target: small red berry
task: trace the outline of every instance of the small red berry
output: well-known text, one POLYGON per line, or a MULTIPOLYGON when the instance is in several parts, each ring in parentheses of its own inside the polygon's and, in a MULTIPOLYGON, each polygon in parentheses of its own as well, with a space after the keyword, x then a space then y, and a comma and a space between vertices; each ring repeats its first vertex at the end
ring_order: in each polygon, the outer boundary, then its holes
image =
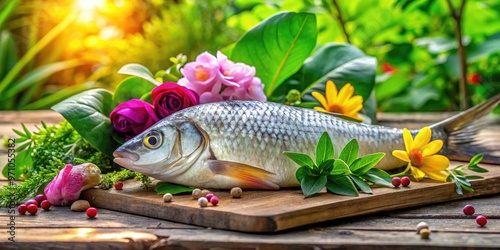
POLYGON ((481 215, 480 215, 476 217, 476 223, 480 226, 482 227, 486 225, 487 223, 487 218, 485 216, 481 215))
POLYGON ((468 82, 473 85, 477 85, 480 84, 482 79, 481 80, 481 75, 477 74, 479 73, 474 72, 474 73, 469 74, 467 77, 468 82))
POLYGON ((401 185, 404 187, 406 187, 410 185, 410 181, 411 182, 409 177, 407 176, 405 176, 401 178, 401 185))
POLYGON ((123 182, 116 182, 115 185, 115 189, 118 190, 122 190, 123 186, 123 182))
POLYGON ((214 195, 210 193, 205 196, 208 201, 211 202, 211 198, 215 196, 214 195))
POLYGON ((31 205, 32 204, 36 205, 37 207, 39 204, 36 200, 32 199, 30 199, 26 201, 25 204, 27 206, 31 205))
POLYGON ((27 206, 24 204, 20 204, 22 205, 18 206, 18 210, 19 214, 23 215, 25 214, 27 210, 27 206))
POLYGON ((210 200, 210 203, 214 206, 216 206, 219 202, 219 198, 216 196, 212 196, 210 200))
POLYGON ((51 204, 48 200, 44 200, 43 202, 42 200, 40 207, 46 211, 48 211, 50 209, 51 205, 51 204))
POLYGON ((43 203, 41 202, 47 199, 45 195, 43 194, 38 194, 39 195, 36 195, 35 199, 38 203, 39 204, 43 203))
POLYGON ((395 187, 399 187, 401 183, 401 178, 397 177, 393 177, 392 180, 392 185, 395 187))
POLYGON ((471 205, 466 205, 463 209, 463 213, 466 215, 473 215, 475 212, 475 208, 471 205))
POLYGON ((87 207, 86 214, 89 218, 94 218, 97 214, 97 209, 93 207, 89 207, 88 209, 87 207))
POLYGON ((34 204, 31 204, 27 206, 27 209, 28 213, 32 214, 30 215, 34 215, 36 214, 38 210, 38 206, 34 204))

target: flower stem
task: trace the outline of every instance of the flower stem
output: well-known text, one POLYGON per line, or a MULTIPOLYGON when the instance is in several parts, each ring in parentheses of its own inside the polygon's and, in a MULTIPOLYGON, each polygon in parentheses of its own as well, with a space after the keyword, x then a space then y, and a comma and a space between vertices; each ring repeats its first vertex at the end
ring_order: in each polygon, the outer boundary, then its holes
POLYGON ((351 43, 349 35, 346 29, 346 23, 342 15, 342 12, 337 0, 332 0, 334 6, 337 12, 337 14, 336 16, 342 28, 342 30, 344 34, 346 40, 349 44, 351 43))

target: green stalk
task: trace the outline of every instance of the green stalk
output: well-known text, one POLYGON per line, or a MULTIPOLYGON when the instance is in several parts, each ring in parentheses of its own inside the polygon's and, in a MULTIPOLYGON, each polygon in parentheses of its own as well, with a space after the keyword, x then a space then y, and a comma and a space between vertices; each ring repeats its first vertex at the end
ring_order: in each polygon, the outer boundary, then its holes
POLYGON ((52 29, 29 50, 27 52, 14 66, 7 74, 4 79, 0 82, 0 93, 4 92, 5 89, 10 86, 15 79, 21 72, 26 65, 33 60, 36 55, 45 47, 58 35, 63 31, 74 21, 76 17, 75 13, 70 13, 65 19, 58 24, 52 29))

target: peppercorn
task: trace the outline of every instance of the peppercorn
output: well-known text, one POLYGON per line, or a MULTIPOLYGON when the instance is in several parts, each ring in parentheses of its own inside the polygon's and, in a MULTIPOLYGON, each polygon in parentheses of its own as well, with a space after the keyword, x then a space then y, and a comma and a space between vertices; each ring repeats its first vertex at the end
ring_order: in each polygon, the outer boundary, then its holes
POLYGON ((116 182, 115 185, 115 189, 118 190, 122 190, 123 188, 123 182, 116 182))
POLYGON ((242 194, 242 189, 239 187, 235 187, 231 189, 230 194, 232 198, 240 198, 242 194))
POLYGON ((216 206, 219 202, 219 198, 216 196, 212 196, 210 200, 210 203, 214 206, 216 206))
POLYGON ((401 183, 401 178, 397 177, 393 177, 392 180, 392 185, 395 187, 399 187, 401 183))
POLYGON ((24 204, 20 204, 22 205, 18 206, 18 211, 20 215, 25 215, 25 214, 27 211, 27 206, 24 204))
POLYGON ((40 203, 42 204, 40 205, 43 210, 48 211, 50 209, 51 205, 51 204, 48 200, 44 200, 40 203))
POLYGON ((401 184, 404 188, 405 187, 409 186, 411 181, 409 177, 407 176, 405 176, 401 178, 401 184))
POLYGON ((476 222, 479 226, 484 227, 487 223, 487 218, 485 216, 481 215, 480 215, 476 217, 476 222))
POLYGON ((208 205, 208 201, 205 197, 201 197, 198 199, 198 203, 200 207, 206 207, 208 205))
POLYGON ((164 194, 163 198, 164 202, 171 202, 173 198, 172 194, 168 193, 164 194))
POLYGON ((471 205, 466 205, 465 207, 464 205, 463 212, 466 215, 473 215, 475 212, 475 208, 471 205))
POLYGON ((27 206, 27 209, 28 213, 32 214, 30 215, 34 215, 36 214, 38 210, 38 206, 34 204, 31 204, 27 206))
POLYGON ((198 199, 202 196, 201 191, 201 190, 196 188, 196 190, 195 188, 192 192, 192 195, 193 199, 198 199))
POLYGON ((94 207, 89 207, 88 209, 87 207, 86 214, 89 218, 93 218, 96 217, 97 213, 97 209, 94 207))

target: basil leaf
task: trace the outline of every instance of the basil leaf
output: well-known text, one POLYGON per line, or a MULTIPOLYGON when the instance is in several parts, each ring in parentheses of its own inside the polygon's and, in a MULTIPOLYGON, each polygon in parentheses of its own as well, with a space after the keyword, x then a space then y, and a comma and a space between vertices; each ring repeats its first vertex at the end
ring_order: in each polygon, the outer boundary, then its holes
POLYGON ((350 166, 350 170, 355 173, 358 174, 362 174, 366 172, 372 168, 379 162, 380 162, 385 155, 385 153, 372 153, 374 154, 369 154, 361 157, 355 160, 350 166))
POLYGON ((350 175, 348 176, 361 191, 367 194, 373 194, 373 192, 369 185, 361 178, 355 175, 350 175))
POLYGON ((384 171, 380 169, 378 169, 372 168, 365 173, 361 175, 361 177, 370 181, 376 184, 382 185, 388 187, 393 187, 392 183, 392 179, 390 175, 384 171))
POLYGON ((298 168, 295 174, 296 176, 297 181, 300 183, 304 177, 305 176, 309 174, 309 171, 310 167, 306 166, 302 166, 298 168))
POLYGON ((172 183, 164 182, 159 182, 156 187, 155 190, 157 194, 163 194, 170 193, 173 195, 183 193, 188 193, 193 192, 191 191, 195 189, 193 187, 189 187, 172 183))
POLYGON ((342 150, 339 156, 340 160, 341 159, 348 164, 346 165, 351 165, 358 157, 359 146, 357 141, 356 139, 352 139, 342 150))
POLYGON ((328 133, 324 132, 321 136, 316 147, 316 163, 318 166, 325 161, 334 157, 334 151, 332 142, 330 137, 328 133))
POLYGON ((336 159, 338 160, 335 160, 333 169, 330 174, 331 175, 346 175, 350 174, 350 172, 349 168, 346 163, 342 160, 340 159, 336 159))
POLYGON ((326 175, 330 174, 334 167, 334 165, 335 159, 329 159, 320 164, 318 167, 319 170, 322 175, 326 175))
POLYGON ((328 191, 335 194, 351 196, 358 196, 359 194, 356 188, 350 179, 346 176, 329 176, 328 179, 326 186, 328 191))
POLYGON ((283 154, 290 158, 292 160, 300 166, 307 166, 313 168, 315 165, 312 159, 309 155, 300 153, 284 151, 283 154))
POLYGON ((307 197, 308 197, 317 193, 322 190, 325 186, 327 182, 327 176, 323 175, 316 177, 305 175, 301 182, 301 187, 303 194, 307 197))
POLYGON ((135 76, 139 77, 148 81, 156 85, 162 84, 155 79, 154 80, 153 74, 144 66, 140 64, 132 63, 131 64, 127 64, 120 68, 118 72, 119 74, 123 74, 135 76))
POLYGON ((113 101, 114 107, 121 103, 128 101, 132 99, 141 99, 142 96, 149 93, 150 94, 153 88, 157 86, 150 82, 138 77, 129 77, 120 83, 116 89, 113 95, 113 101))

